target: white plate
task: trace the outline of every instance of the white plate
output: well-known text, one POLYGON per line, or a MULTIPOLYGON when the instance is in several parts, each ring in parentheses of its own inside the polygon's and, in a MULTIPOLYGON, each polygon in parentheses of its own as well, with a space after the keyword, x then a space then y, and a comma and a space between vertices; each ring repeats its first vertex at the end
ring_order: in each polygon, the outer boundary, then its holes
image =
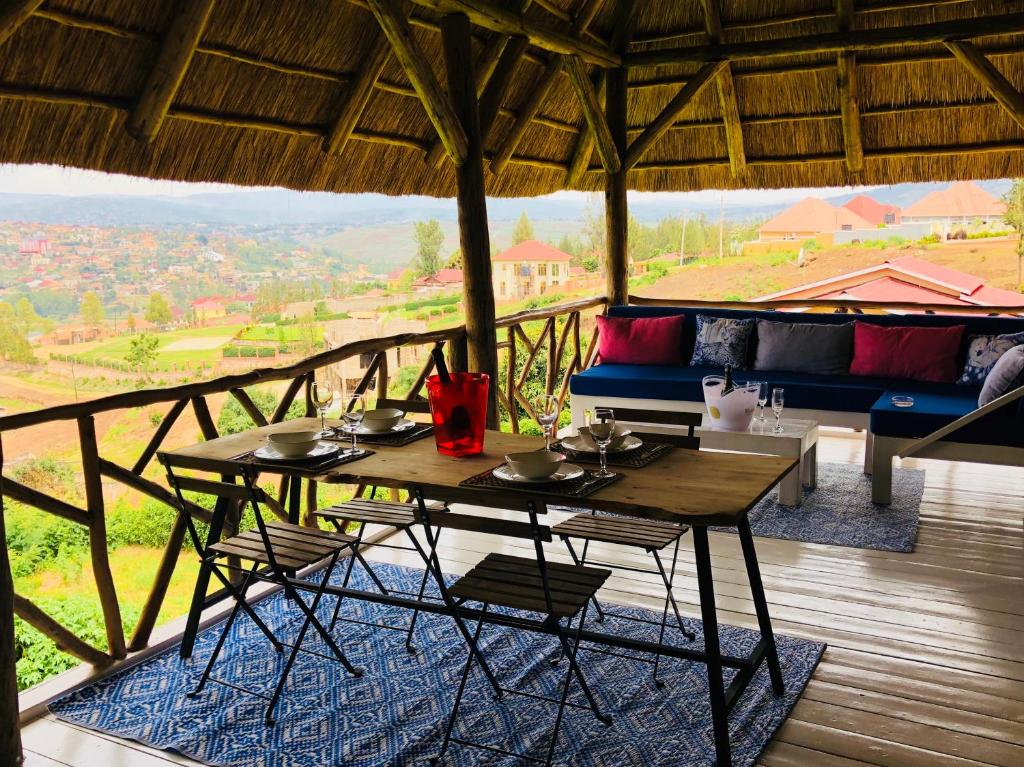
POLYGON ((347 434, 351 434, 354 430, 358 436, 365 436, 384 435, 404 432, 413 428, 417 425, 414 421, 407 419, 401 419, 395 426, 388 430, 380 431, 373 431, 367 428, 364 424, 360 423, 356 428, 347 423, 340 426, 339 430, 347 434))
POLYGON ((256 449, 253 453, 254 457, 262 460, 287 462, 290 461, 309 461, 317 459, 324 459, 338 452, 342 447, 338 445, 324 442, 320 442, 313 450, 306 454, 301 456, 286 456, 281 454, 277 449, 270 445, 267 445, 256 449))
POLYGON ((563 463, 553 475, 540 479, 530 479, 516 474, 506 463, 492 470, 492 475, 498 479, 520 484, 544 484, 565 481, 578 478, 584 475, 584 469, 574 464, 563 463))
MULTIPOLYGON (((574 452, 598 454, 598 449, 583 437, 578 435, 573 437, 566 437, 561 439, 561 443, 566 447, 574 452)), ((639 438, 629 434, 624 440, 621 448, 617 450, 607 450, 608 454, 612 454, 630 452, 642 446, 644 442, 639 438)))

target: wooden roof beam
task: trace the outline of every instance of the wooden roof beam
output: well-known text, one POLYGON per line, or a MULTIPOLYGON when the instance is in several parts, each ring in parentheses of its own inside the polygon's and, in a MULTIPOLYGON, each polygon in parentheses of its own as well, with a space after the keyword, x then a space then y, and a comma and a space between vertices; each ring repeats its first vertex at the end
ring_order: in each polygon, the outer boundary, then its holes
MULTIPOLYGON (((727 146, 730 159, 731 175, 736 179, 746 171, 746 159, 741 118, 739 112, 736 90, 731 68, 727 61, 723 67, 719 70, 716 77, 720 108, 725 129, 727 146)), ((705 31, 711 44, 716 45, 722 42, 723 29, 718 0, 701 0, 704 13, 705 31)))
POLYGON ((157 135, 184 77, 211 14, 215 0, 185 0, 162 41, 160 50, 135 106, 125 123, 129 134, 138 140, 147 143, 152 142, 157 135))
POLYGON ((432 9, 440 13, 465 13, 474 25, 511 36, 524 36, 535 46, 558 54, 579 56, 589 63, 604 67, 615 67, 621 64, 621 56, 604 45, 580 38, 585 29, 575 30, 571 33, 564 33, 529 20, 523 14, 508 10, 488 0, 411 0, 415 4, 432 9))
POLYGON ((397 0, 369 0, 370 7, 389 42, 393 52, 417 93, 430 119, 457 168, 465 162, 468 152, 468 139, 459 118, 412 34, 410 26, 397 0))
MULTIPOLYGON (((864 166, 864 156, 856 61, 856 53, 845 51, 839 53, 837 58, 838 86, 840 94, 841 118, 847 171, 853 175, 861 174, 864 166)), ((852 29, 854 21, 854 0, 836 0, 836 19, 839 32, 848 32, 852 29)))
POLYGON ((991 62, 974 44, 963 41, 949 41, 944 44, 968 71, 986 88, 1000 105, 1020 126, 1024 129, 1024 96, 991 62))
MULTIPOLYGON (((561 56, 554 56, 544 69, 540 78, 529 93, 526 100, 520 109, 512 126, 497 149, 491 162, 491 170, 495 175, 499 175, 514 152, 525 133, 562 72, 565 59, 561 56)), ((572 25, 571 36, 575 37, 582 34, 593 19, 604 0, 583 0, 583 4, 572 25)))
POLYGON ((781 57, 818 53, 838 53, 844 51, 865 51, 896 46, 919 46, 990 35, 1003 35, 1024 32, 1024 13, 1013 13, 974 19, 949 21, 918 25, 836 32, 760 41, 661 49, 631 53, 623 56, 627 67, 643 67, 705 62, 721 59, 735 61, 781 57))
POLYGON ((0 45, 7 41, 38 8, 44 0, 8 0, 0 6, 0 45))
POLYGON ((670 130, 681 113, 705 87, 711 81, 728 65, 726 61, 706 63, 700 71, 683 86, 677 94, 642 133, 634 139, 627 150, 624 164, 627 170, 636 166, 643 155, 654 143, 670 130))
POLYGON ((576 56, 568 56, 566 60, 566 66, 570 81, 579 99, 586 123, 593 134, 602 165, 607 173, 617 173, 622 167, 621 159, 598 96, 581 59, 576 56))
POLYGON ((379 31, 363 60, 363 64, 353 81, 349 86, 347 96, 339 114, 332 125, 323 143, 323 151, 329 154, 341 154, 353 132, 373 93, 375 85, 387 62, 391 51, 387 37, 379 31))

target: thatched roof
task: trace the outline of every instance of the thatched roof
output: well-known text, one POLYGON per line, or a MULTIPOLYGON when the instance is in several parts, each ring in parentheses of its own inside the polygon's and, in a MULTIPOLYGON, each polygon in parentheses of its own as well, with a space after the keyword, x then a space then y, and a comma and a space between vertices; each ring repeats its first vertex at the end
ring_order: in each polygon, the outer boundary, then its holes
MULTIPOLYGON (((1024 2, 997 0, 865 0, 834 3, 830 0, 602 0, 534 0, 522 17, 535 29, 573 34, 596 12, 580 38, 594 49, 618 51, 629 68, 628 124, 632 141, 709 59, 729 58, 724 74, 719 68, 629 174, 629 188, 645 190, 809 186, 1024 175, 1024 113, 1011 117, 1013 92, 1024 89, 1024 2), (941 40, 967 37, 1010 85, 1008 108, 941 40), (721 7, 721 30, 707 23, 704 6, 721 7), (723 116, 738 115, 741 125, 731 124, 734 174, 723 116), (908 25, 912 36, 938 41, 921 45, 898 39, 908 25), (857 50, 838 68, 841 48, 857 50), (856 80, 852 89, 840 81, 839 72, 856 80), (863 161, 857 159, 855 132, 863 148, 863 161), (986 29, 978 20, 1001 16, 986 29)), ((150 143, 129 136, 125 121, 153 80, 163 40, 177 36, 182 10, 211 0, 12 0, 32 13, 21 24, 16 12, 0 10, 0 86, 0 162, 51 163, 162 178, 352 192, 454 194, 452 162, 435 150, 436 168, 424 160, 438 136, 402 67, 385 45, 381 72, 340 155, 325 151, 325 140, 383 39, 366 0, 216 0, 162 124, 150 143)), ((501 174, 487 173, 487 191, 494 195, 534 195, 564 188, 601 189, 604 181, 597 151, 590 156, 588 172, 566 177, 585 118, 565 68, 557 73, 501 174)), ((556 55, 532 41, 515 65, 485 146, 485 158, 500 154, 517 117, 544 88, 544 70, 556 55)), ((445 76, 437 7, 480 6, 473 0, 416 0, 411 9, 413 36, 443 87, 445 76)), ((496 61, 508 38, 474 24, 478 60, 496 61)), ((486 0, 517 12, 523 0, 486 0)))

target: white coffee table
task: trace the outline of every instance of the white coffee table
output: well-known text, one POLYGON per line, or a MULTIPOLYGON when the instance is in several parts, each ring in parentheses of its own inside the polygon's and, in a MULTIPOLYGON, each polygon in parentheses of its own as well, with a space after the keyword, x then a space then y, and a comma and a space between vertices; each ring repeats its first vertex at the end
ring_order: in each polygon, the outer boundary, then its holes
POLYGON ((698 427, 694 432, 701 438, 701 448, 705 449, 764 454, 795 458, 800 463, 784 477, 779 486, 779 503, 788 506, 799 506, 802 502, 802 487, 813 489, 816 485, 817 463, 816 449, 818 438, 818 422, 810 420, 781 420, 783 432, 774 433, 774 418, 769 418, 762 429, 759 422, 755 420, 749 430, 741 432, 722 431, 706 426, 698 427))

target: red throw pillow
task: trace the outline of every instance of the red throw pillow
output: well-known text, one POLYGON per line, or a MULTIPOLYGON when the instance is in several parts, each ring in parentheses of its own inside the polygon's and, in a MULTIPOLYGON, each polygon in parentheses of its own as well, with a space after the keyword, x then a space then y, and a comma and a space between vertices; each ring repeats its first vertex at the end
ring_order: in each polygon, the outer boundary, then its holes
POLYGON ((849 371, 851 375, 889 377, 934 382, 953 383, 958 375, 958 355, 965 326, 959 325, 941 328, 902 326, 887 327, 856 321, 854 331, 854 352, 849 371))
POLYGON ((683 315, 643 318, 613 317, 598 315, 597 320, 599 331, 599 352, 602 363, 671 365, 682 363, 682 345, 683 315))

